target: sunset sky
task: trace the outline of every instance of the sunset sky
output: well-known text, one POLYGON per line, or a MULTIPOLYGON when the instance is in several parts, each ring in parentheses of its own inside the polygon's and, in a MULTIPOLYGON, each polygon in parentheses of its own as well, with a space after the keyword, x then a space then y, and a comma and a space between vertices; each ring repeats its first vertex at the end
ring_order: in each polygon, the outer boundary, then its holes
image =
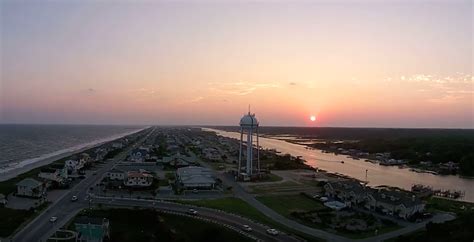
POLYGON ((1 39, 0 123, 143 124, 191 124, 236 125, 250 104, 262 125, 301 126, 408 127, 474 128, 473 29, 473 1, 353 1, 161 1, 98 1, 1 1, 1 39), (312 115, 316 116, 316 122, 309 121, 312 115))

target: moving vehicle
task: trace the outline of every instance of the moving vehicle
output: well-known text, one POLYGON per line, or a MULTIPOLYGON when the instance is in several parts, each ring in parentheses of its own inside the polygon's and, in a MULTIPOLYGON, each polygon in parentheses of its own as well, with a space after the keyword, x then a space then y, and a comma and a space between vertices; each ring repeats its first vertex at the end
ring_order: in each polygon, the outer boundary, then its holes
POLYGON ((253 231, 252 230, 252 228, 251 227, 247 225, 243 225, 242 228, 242 230, 249 232, 253 231))
POLYGON ((78 200, 78 197, 76 196, 72 196, 71 201, 73 202, 78 200))
POLYGON ((271 235, 275 236, 279 234, 279 232, 275 229, 267 229, 266 232, 271 235))
POLYGON ((186 212, 189 214, 192 215, 196 215, 199 213, 194 209, 190 209, 186 212))
POLYGON ((53 222, 57 221, 58 218, 55 216, 51 217, 49 220, 51 223, 55 223, 53 222))

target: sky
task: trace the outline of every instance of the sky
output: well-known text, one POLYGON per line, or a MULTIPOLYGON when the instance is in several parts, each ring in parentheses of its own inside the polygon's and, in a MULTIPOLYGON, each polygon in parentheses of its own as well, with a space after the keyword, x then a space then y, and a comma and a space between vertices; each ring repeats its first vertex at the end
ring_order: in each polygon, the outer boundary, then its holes
POLYGON ((473 1, 438 1, 354 1, 98 1, 16 1, 2 0, 0 4, 0 123, 122 124, 237 125, 241 116, 251 110, 264 126, 458 128, 474 128, 473 27, 473 1), (309 116, 316 116, 316 121, 311 121, 309 116))

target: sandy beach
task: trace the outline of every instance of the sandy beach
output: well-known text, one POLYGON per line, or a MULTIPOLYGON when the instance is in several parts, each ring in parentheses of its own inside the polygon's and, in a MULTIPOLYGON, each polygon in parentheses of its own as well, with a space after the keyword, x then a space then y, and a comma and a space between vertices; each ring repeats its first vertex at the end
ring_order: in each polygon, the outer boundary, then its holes
POLYGON ((29 159, 18 163, 12 167, 3 168, 0 171, 0 182, 3 181, 8 180, 36 168, 52 163, 57 160, 82 152, 91 148, 98 147, 105 143, 113 141, 121 138, 141 131, 148 127, 144 127, 144 128, 108 137, 101 139, 96 140, 88 143, 82 144, 66 149, 54 152, 52 156, 42 157, 29 159))

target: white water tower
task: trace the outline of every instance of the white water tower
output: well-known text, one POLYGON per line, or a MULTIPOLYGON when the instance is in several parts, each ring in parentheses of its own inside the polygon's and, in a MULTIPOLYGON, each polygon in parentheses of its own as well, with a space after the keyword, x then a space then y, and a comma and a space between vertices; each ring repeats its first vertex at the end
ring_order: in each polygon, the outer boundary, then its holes
POLYGON ((259 124, 257 118, 256 120, 255 114, 251 114, 249 109, 249 113, 243 116, 240 121, 240 138, 239 161, 238 168, 239 176, 242 176, 242 168, 245 167, 245 172, 244 179, 246 178, 245 175, 249 178, 254 174, 254 171, 260 172, 259 148, 258 137, 259 139, 258 130, 259 124), (257 167, 254 168, 254 164, 253 163, 254 159, 253 144, 254 136, 256 136, 257 154, 257 167), (243 160, 242 157, 244 152, 243 147, 244 149, 244 145, 243 136, 245 132, 247 140, 245 143, 246 147, 246 161, 245 165, 242 164, 243 160))

